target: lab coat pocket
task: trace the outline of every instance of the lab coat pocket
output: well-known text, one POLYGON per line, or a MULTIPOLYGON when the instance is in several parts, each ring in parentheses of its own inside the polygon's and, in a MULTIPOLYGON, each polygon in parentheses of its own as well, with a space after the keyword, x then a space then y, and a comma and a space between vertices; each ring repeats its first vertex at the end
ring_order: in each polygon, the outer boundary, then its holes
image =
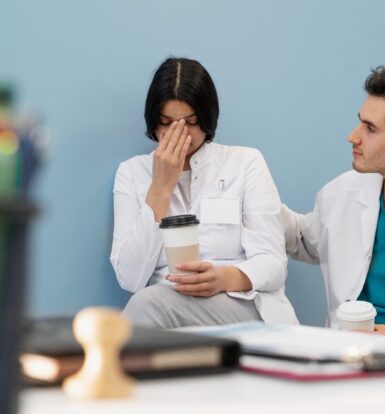
POLYGON ((229 260, 239 258, 243 250, 241 244, 241 226, 236 224, 208 223, 200 223, 200 250, 203 258, 211 260, 229 260))
POLYGON ((208 259, 217 260, 226 260, 238 258, 242 250, 241 243, 241 212, 240 199, 236 197, 226 197, 223 195, 220 197, 207 197, 202 199, 200 206, 200 215, 201 251, 208 259))

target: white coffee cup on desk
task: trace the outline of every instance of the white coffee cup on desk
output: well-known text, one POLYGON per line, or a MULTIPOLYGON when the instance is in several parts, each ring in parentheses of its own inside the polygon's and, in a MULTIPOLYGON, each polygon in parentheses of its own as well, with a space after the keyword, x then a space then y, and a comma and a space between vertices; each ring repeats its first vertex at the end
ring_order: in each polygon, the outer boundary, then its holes
POLYGON ((199 221, 195 215, 180 215, 162 218, 159 228, 162 230, 165 251, 170 274, 192 274, 192 272, 181 271, 175 267, 182 262, 186 262, 199 260, 200 256, 199 249, 199 238, 198 229, 199 221))
POLYGON ((363 331, 374 332, 374 325, 375 317, 377 314, 376 310, 372 304, 368 302, 364 301, 350 301, 344 303, 340 305, 337 311, 337 317, 339 321, 339 325, 341 330, 357 331, 363 331))

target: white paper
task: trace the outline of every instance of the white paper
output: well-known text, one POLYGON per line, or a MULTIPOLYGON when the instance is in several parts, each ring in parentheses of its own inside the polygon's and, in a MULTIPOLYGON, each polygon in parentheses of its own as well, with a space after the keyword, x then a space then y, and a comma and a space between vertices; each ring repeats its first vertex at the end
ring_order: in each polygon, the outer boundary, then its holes
POLYGON ((201 200, 200 219, 200 223, 223 224, 240 224, 240 218, 241 214, 240 207, 240 200, 236 198, 205 198, 201 200))
POLYGON ((364 333, 343 331, 317 327, 284 325, 267 325, 262 322, 248 322, 236 324, 217 326, 206 326, 183 329, 190 332, 231 338, 239 341, 244 352, 251 353, 265 351, 272 355, 308 358, 316 360, 331 359, 342 360, 359 357, 372 352, 385 350, 385 336, 364 333))

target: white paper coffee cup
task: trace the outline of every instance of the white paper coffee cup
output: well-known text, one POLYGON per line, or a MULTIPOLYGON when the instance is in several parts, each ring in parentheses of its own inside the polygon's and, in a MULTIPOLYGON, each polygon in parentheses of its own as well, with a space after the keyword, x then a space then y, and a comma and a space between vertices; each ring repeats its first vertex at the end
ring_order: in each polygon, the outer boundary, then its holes
POLYGON ((165 251, 170 274, 192 274, 196 272, 181 271, 175 267, 182 262, 186 262, 199 260, 200 256, 199 251, 199 237, 198 228, 199 222, 195 215, 180 215, 163 218, 159 226, 162 232, 165 251))
POLYGON ((362 301, 349 301, 341 304, 337 310, 337 317, 339 321, 339 325, 341 330, 357 331, 363 331, 374 332, 374 321, 377 314, 376 310, 372 304, 368 302, 362 301))

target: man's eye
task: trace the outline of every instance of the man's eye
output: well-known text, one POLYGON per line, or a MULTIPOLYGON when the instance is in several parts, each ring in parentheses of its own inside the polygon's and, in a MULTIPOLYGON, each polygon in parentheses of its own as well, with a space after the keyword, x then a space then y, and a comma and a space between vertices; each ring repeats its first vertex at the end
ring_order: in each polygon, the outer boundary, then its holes
POLYGON ((375 132, 375 130, 371 125, 367 125, 367 130, 371 133, 375 132))
POLYGON ((159 122, 159 124, 163 126, 167 126, 171 125, 171 121, 167 120, 167 121, 160 119, 159 122))

